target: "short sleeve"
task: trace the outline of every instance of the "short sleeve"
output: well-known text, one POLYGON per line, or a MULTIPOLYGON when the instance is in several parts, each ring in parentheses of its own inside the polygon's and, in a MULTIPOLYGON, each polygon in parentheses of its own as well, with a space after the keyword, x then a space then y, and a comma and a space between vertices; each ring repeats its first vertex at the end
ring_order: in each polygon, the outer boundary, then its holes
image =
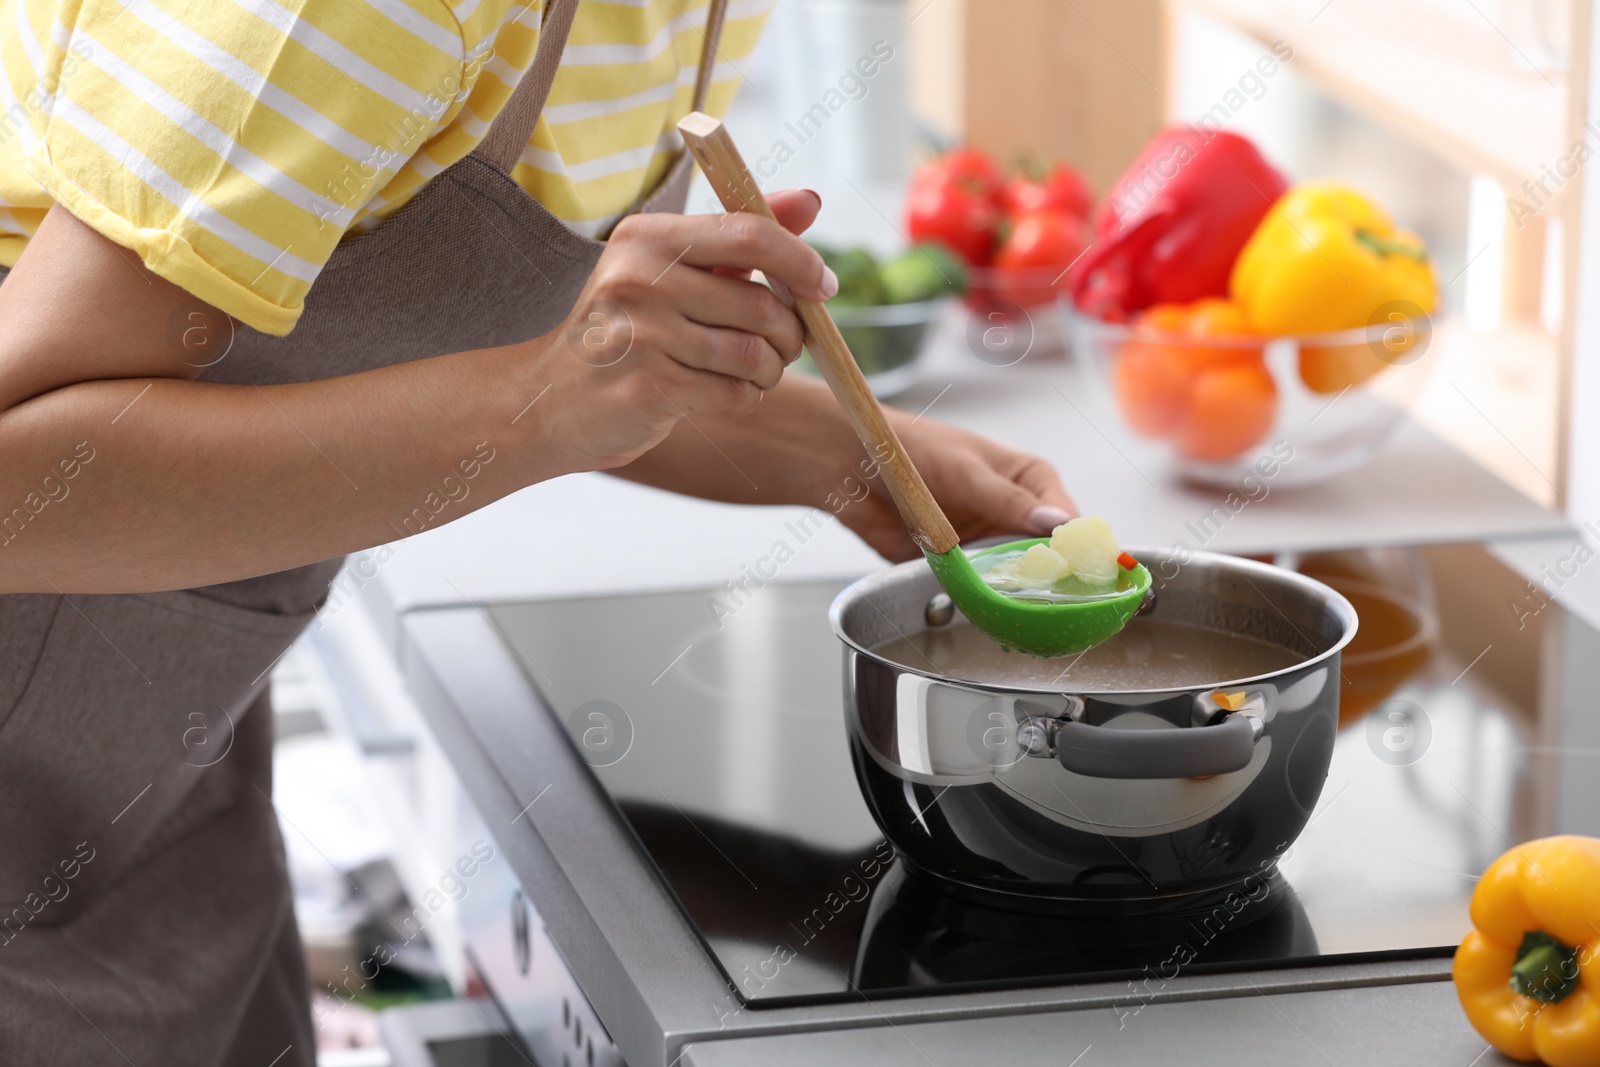
POLYGON ((291 332, 314 280, 363 207, 457 109, 465 53, 460 28, 442 0, 88 0, 62 6, 53 27, 34 26, 42 86, 54 89, 26 166, 54 200, 109 239, 134 251, 152 271, 262 332, 279 335, 291 332))

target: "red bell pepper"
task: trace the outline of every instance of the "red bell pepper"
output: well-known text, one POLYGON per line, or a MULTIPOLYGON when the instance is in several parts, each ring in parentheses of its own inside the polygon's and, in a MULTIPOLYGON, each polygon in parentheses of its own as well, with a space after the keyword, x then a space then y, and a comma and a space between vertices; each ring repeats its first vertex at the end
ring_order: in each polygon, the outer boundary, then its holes
POLYGON ((1232 133, 1188 126, 1170 127, 1157 135, 1111 189, 1095 218, 1093 245, 1079 264, 1073 289, 1076 306, 1088 315, 1121 322, 1136 312, 1157 303, 1188 303, 1207 296, 1226 295, 1232 264, 1264 215, 1287 189, 1286 179, 1262 157, 1251 141, 1232 133))

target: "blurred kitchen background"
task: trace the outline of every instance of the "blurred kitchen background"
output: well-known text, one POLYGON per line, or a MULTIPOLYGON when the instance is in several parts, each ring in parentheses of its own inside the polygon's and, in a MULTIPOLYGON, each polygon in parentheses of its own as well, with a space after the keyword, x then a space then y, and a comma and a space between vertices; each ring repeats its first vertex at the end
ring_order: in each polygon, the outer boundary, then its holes
MULTIPOLYGON (((1066 161, 1080 170, 1101 196, 1162 125, 1209 119, 1250 138, 1292 181, 1334 176, 1359 185, 1429 243, 1441 291, 1439 363, 1413 409, 1415 417, 1534 499, 1553 506, 1562 495, 1569 358, 1576 326, 1567 313, 1580 244, 1575 239, 1584 176, 1548 177, 1576 141, 1600 151, 1600 136, 1585 130, 1590 5, 1579 0, 1127 0, 777 0, 760 50, 746 67, 730 127, 752 160, 785 141, 794 152, 767 184, 818 189, 827 204, 814 236, 889 252, 907 241, 900 215, 907 181, 918 160, 953 144, 970 143, 1008 166, 1023 158, 1066 161), (881 41, 891 42, 895 57, 809 141, 800 144, 794 123, 881 41), (1292 48, 1292 58, 1263 78, 1254 65, 1280 41, 1292 48), (1532 210, 1512 220, 1512 197, 1532 210)), ((694 203, 706 211, 711 191, 703 185, 694 203)))
MULTIPOLYGON (((1600 196, 1594 167, 1557 172, 1576 144, 1600 145, 1583 123, 1591 104, 1592 3, 1584 0, 830 0, 774 0, 763 45, 735 71, 742 85, 728 124, 766 188, 811 187, 824 197, 816 239, 891 255, 908 244, 903 215, 907 183, 919 163, 950 147, 970 143, 1006 165, 1025 157, 1071 163, 1101 196, 1159 128, 1208 118, 1247 136, 1292 180, 1333 176, 1358 184, 1428 242, 1441 292, 1427 380, 1408 401, 1410 416, 1530 500, 1579 524, 1600 515, 1600 383, 1596 383, 1600 223, 1581 211, 1586 194, 1600 196), (1263 77, 1257 60, 1286 47, 1292 55, 1263 77), (871 78, 854 73, 865 56, 877 59, 871 78), (815 118, 831 92, 845 103, 815 118)), ((335 674, 388 656, 381 643, 328 655, 327 630, 316 630, 280 665, 274 685, 281 739, 277 789, 315 981, 325 988, 385 937, 452 857, 430 854, 417 820, 449 821, 449 805, 428 794, 426 769, 372 768, 389 735, 367 723, 349 731, 335 674)), ((327 1065, 383 1064, 372 1009, 401 1001, 477 992, 447 906, 355 1000, 321 996, 327 1065)), ((492 563, 459 548, 525 532, 510 501, 400 547, 336 591, 333 610, 363 597, 407 606, 382 575, 418 574, 450 555, 440 601, 493 595, 492 563)), ((1540 652, 1529 644, 1520 666, 1494 668, 1504 690, 1516 690, 1540 652)), ((955 304, 938 329, 959 340, 968 310, 955 304)), ((691 211, 718 210, 703 180, 691 197, 691 211)), ((945 362, 973 357, 955 339, 946 345, 945 362)), ((938 400, 936 385, 912 393, 917 408, 938 400)), ((1030 356, 1070 365, 1065 346, 1030 356)), ((407 701, 395 682, 378 680, 398 707, 407 701)), ((1485 555, 1445 560, 1468 571, 1485 555)), ((1496 588, 1519 589, 1521 577, 1505 577, 1496 588)), ((424 745, 418 764, 442 759, 424 745)), ((1436 579, 1443 556, 1427 557, 1436 579)))

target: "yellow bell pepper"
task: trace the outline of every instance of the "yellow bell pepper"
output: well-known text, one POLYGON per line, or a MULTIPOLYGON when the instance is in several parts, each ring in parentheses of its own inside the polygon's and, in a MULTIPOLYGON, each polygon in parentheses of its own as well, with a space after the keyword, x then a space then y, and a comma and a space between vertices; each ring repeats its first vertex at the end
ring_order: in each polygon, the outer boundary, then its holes
POLYGON ((1488 867, 1472 895, 1470 910, 1474 928, 1457 949, 1452 970, 1458 995, 1470 1023, 1490 1044, 1511 1058, 1524 1061, 1541 1060, 1552 1067, 1600 1067, 1600 839, 1560 835, 1518 845, 1488 867))
POLYGON ((1290 189, 1263 218, 1235 261, 1229 287, 1259 332, 1275 335, 1318 333, 1368 326, 1380 306, 1393 301, 1406 301, 1427 315, 1436 306, 1436 286, 1424 242, 1415 234, 1397 228, 1384 210, 1358 190, 1333 180, 1301 183, 1290 189))

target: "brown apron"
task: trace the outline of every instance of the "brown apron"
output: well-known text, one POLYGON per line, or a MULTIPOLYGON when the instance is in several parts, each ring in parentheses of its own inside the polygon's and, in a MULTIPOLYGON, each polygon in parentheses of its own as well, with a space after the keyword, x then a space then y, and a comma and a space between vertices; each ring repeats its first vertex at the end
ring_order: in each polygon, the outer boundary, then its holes
MULTIPOLYGON (((301 1067, 315 1063, 307 981, 271 794, 272 718, 266 695, 270 668, 313 617, 342 561, 202 589, 141 595, 0 595, 0 1064, 137 1064, 301 1067)), ((573 233, 508 177, 530 137, 555 75, 579 0, 548 0, 535 59, 476 152, 447 169, 377 229, 341 243, 310 292, 303 318, 287 339, 241 329, 225 357, 202 376, 216 382, 271 384, 330 378, 406 361, 527 340, 553 330, 569 311, 605 245, 573 233)), ((693 169, 685 152, 638 211, 681 211, 693 169)), ((693 101, 701 108, 713 69, 725 0, 713 0, 693 101)))

